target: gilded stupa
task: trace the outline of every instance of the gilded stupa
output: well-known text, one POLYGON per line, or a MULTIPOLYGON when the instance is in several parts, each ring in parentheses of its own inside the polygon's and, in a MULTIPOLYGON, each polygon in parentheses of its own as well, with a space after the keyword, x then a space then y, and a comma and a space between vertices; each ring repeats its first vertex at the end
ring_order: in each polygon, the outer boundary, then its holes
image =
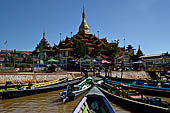
POLYGON ((90 34, 89 28, 87 23, 86 20, 85 15, 85 11, 83 7, 83 9, 82 20, 81 25, 80 25, 78 34, 82 35, 86 34, 90 34))
POLYGON ((91 50, 96 48, 98 46, 106 46, 104 45, 108 43, 106 39, 107 38, 100 39, 93 34, 90 33, 89 27, 86 21, 85 9, 83 7, 82 20, 82 21, 79 27, 79 30, 77 34, 72 37, 66 37, 66 39, 62 41, 58 44, 58 47, 63 49, 68 48, 72 48, 72 44, 73 44, 75 40, 80 41, 80 40, 84 40, 88 46, 91 50))
POLYGON ((71 58, 74 56, 73 44, 75 40, 78 41, 82 40, 85 41, 86 44, 90 50, 93 50, 98 47, 103 47, 108 43, 106 39, 107 38, 100 39, 95 35, 90 33, 89 27, 86 21, 85 9, 83 7, 82 19, 81 24, 80 24, 78 32, 73 36, 69 37, 67 37, 63 40, 60 40, 59 44, 57 46, 55 43, 53 47, 50 46, 45 37, 45 33, 43 33, 43 37, 42 39, 33 52, 33 54, 34 54, 38 55, 40 46, 40 43, 44 44, 43 45, 43 51, 44 55, 50 58, 52 57, 56 57, 60 59, 61 59, 66 56, 71 58))

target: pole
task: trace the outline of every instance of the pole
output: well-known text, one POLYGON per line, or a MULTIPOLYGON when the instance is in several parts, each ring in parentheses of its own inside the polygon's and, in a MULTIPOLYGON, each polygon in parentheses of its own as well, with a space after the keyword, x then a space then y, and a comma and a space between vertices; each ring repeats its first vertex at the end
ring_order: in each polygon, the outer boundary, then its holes
POLYGON ((124 49, 126 45, 125 44, 125 37, 124 40, 124 49))
POLYGON ((7 41, 5 41, 6 51, 6 64, 7 62, 7 41))
POLYGON ((72 36, 72 31, 71 33, 71 38, 72 36))
POLYGON ((67 69, 67 55, 66 57, 66 71, 67 69))
POLYGON ((81 71, 81 59, 83 58, 80 58, 80 73, 81 71))
POLYGON ((60 35, 60 43, 61 41, 61 33, 59 33, 60 35))
POLYGON ((15 69, 15 65, 16 55, 15 57, 16 53, 16 50, 14 48, 14 59, 13 57, 14 61, 14 67, 15 69))
POLYGON ((123 73, 123 69, 121 69, 121 83, 122 81, 123 73))
POLYGON ((98 35, 98 39, 99 37, 99 31, 97 31, 98 35))
POLYGON ((33 67, 32 65, 33 69, 33 74, 34 72, 34 54, 33 57, 33 67))

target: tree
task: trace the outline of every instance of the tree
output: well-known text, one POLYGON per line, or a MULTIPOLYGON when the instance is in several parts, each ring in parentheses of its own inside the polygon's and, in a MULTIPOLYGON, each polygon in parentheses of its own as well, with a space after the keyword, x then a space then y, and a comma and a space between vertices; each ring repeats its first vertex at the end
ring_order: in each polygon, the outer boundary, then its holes
POLYGON ((97 56, 99 56, 101 53, 102 48, 99 46, 98 46, 91 51, 90 52, 90 56, 94 58, 97 56))
POLYGON ((130 56, 130 60, 133 62, 135 62, 141 59, 139 57, 138 55, 133 55, 135 54, 131 55, 130 56))
POLYGON ((73 43, 74 57, 76 58, 80 58, 86 56, 84 55, 88 55, 90 50, 89 49, 87 44, 86 46, 86 42, 82 40, 78 41, 79 40, 75 40, 73 43))
POLYGON ((25 56, 22 62, 24 63, 28 63, 32 64, 33 60, 34 59, 30 56, 26 56, 26 58, 25 56))
POLYGON ((114 61, 114 59, 117 53, 119 52, 120 48, 118 47, 119 41, 118 39, 117 41, 110 43, 106 45, 106 50, 105 55, 109 57, 109 60, 114 61))

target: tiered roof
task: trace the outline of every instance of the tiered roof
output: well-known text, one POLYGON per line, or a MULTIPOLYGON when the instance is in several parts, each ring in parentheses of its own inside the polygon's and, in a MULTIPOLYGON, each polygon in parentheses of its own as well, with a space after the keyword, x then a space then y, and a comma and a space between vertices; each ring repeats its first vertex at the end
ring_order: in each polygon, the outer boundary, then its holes
POLYGON ((53 45, 52 50, 58 50, 59 48, 55 43, 54 46, 53 45))
POLYGON ((94 35, 90 33, 88 25, 86 21, 85 15, 85 11, 83 8, 82 21, 80 27, 79 25, 79 30, 77 34, 70 38, 71 37, 66 37, 66 39, 60 42, 58 46, 58 47, 63 49, 64 48, 72 48, 72 46, 75 40, 78 41, 82 40, 85 41, 89 48, 89 49, 93 49, 97 47, 98 46, 106 46, 104 45, 108 43, 106 39, 107 38, 100 39, 94 35))
POLYGON ((45 32, 43 32, 43 37, 39 44, 37 46, 35 50, 35 52, 39 52, 40 45, 42 42, 43 46, 43 51, 51 51, 52 49, 52 48, 49 44, 45 37, 45 32))
POLYGON ((137 52, 137 56, 143 56, 143 52, 141 51, 140 44, 137 52))

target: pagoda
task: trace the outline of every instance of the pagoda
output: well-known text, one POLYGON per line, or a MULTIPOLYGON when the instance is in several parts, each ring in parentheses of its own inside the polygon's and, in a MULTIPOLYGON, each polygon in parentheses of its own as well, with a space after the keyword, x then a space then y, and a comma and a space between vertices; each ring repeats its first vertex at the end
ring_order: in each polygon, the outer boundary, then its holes
POLYGON ((79 30, 77 34, 72 37, 66 37, 66 39, 62 41, 60 41, 60 43, 58 45, 60 52, 60 57, 61 55, 63 59, 65 57, 69 58, 67 57, 73 58, 74 53, 72 45, 73 45, 74 41, 78 41, 82 40, 85 41, 86 45, 88 45, 88 47, 91 51, 92 50, 98 47, 105 47, 106 43, 107 45, 108 43, 106 38, 101 39, 93 34, 90 33, 89 27, 86 21, 86 17, 84 8, 83 7, 82 20, 82 21, 79 27, 79 30))
POLYGON ((138 57, 143 56, 143 52, 142 52, 139 44, 138 50, 136 54, 138 57))
POLYGON ((53 48, 52 48, 45 37, 45 32, 43 32, 43 37, 39 43, 38 45, 37 43, 37 45, 34 51, 33 50, 33 55, 36 56, 38 56, 40 53, 40 46, 42 43, 43 55, 45 60, 47 57, 47 56, 51 56, 53 48))

